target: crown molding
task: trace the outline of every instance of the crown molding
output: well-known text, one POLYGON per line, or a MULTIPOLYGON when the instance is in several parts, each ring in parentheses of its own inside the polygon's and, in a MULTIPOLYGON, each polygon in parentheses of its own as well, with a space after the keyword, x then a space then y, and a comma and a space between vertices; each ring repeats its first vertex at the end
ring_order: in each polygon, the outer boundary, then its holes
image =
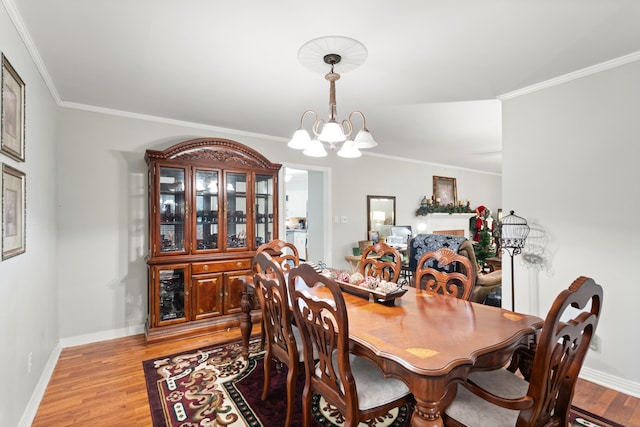
POLYGON ((103 114, 154 122, 203 130, 214 132, 220 132, 231 135, 249 137, 282 142, 288 142, 287 138, 280 137, 264 134, 242 131, 236 129, 226 128, 209 125, 193 122, 184 121, 155 116, 112 109, 85 104, 67 102, 62 100, 58 105, 64 108, 74 109, 103 114))
POLYGON ((1 0, 4 6, 19 35, 26 47, 45 83, 55 101, 58 105, 61 103, 61 99, 50 75, 21 17, 13 0, 1 0))
POLYGON ((598 64, 573 72, 544 81, 533 85, 500 95, 496 99, 503 101, 511 99, 541 90, 594 74, 640 60, 640 51, 598 64))

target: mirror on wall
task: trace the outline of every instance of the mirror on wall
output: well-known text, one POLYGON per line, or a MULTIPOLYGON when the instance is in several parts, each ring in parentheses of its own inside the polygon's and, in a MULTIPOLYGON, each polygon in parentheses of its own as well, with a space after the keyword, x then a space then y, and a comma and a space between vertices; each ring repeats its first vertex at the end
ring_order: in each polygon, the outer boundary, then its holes
POLYGON ((395 196, 381 196, 367 195, 367 237, 371 240, 370 236, 372 232, 377 232, 377 236, 380 240, 384 240, 387 236, 391 234, 390 229, 392 225, 395 225, 395 217, 396 213, 395 204, 395 196))

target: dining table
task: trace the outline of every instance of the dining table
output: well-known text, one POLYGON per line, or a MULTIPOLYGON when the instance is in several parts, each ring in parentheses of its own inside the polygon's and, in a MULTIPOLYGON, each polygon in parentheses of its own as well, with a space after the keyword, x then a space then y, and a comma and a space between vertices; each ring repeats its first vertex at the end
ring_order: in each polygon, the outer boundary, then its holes
MULTIPOLYGON (((455 396, 456 385, 466 380, 470 372, 477 370, 499 369, 508 363, 516 349, 531 347, 544 321, 539 317, 472 302, 413 288, 407 288, 401 297, 384 301, 343 291, 349 325, 350 351, 373 362, 388 376, 398 378, 406 383, 414 397, 415 403, 410 426, 428 427, 443 426, 442 412, 455 396)), ((243 356, 248 357, 248 345, 252 329, 252 312, 255 295, 252 278, 247 276, 243 293, 243 317, 241 323, 243 342, 243 356)), ((320 298, 328 296, 330 292, 323 286, 316 286, 307 291, 320 298)))

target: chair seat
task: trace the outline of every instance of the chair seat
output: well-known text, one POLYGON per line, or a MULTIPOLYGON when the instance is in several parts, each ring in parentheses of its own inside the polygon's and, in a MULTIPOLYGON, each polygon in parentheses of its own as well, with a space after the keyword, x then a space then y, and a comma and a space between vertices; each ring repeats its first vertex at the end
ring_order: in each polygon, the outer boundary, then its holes
MULTIPOLYGON (((393 378, 385 378, 381 370, 372 363, 365 359, 352 354, 350 354, 349 358, 352 374, 357 385, 357 390, 359 410, 364 411, 390 403, 410 394, 410 392, 406 384, 400 380, 393 378)), ((337 357, 334 352, 334 366, 337 366, 337 357)), ((316 366, 316 375, 320 375, 320 370, 316 366)))
MULTIPOLYGON (((461 385, 458 385, 456 397, 450 406, 445 410, 446 414, 462 424, 477 427, 514 427, 521 411, 506 409, 490 403, 474 394, 461 385)), ((507 398, 517 398, 527 395, 529 383, 506 369, 500 369, 495 371, 475 372, 470 374, 468 378, 484 389, 499 396, 507 398)))

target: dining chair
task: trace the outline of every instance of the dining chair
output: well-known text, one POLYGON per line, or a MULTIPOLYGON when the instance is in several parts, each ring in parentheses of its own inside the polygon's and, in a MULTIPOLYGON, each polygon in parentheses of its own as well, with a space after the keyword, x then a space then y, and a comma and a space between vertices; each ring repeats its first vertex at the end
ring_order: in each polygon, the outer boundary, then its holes
POLYGON ((289 296, 284 275, 279 266, 265 250, 254 256, 252 263, 254 274, 254 283, 261 304, 263 320, 263 328, 266 350, 264 358, 264 379, 262 395, 262 401, 267 398, 270 386, 272 363, 272 358, 286 365, 288 369, 286 384, 287 390, 287 408, 285 426, 291 425, 294 408, 296 380, 298 376, 302 353, 302 345, 298 329, 292 323, 292 316, 288 301, 289 296))
POLYGON ((470 299, 475 284, 476 276, 475 269, 468 258, 446 248, 441 248, 434 251, 428 252, 423 255, 418 262, 415 274, 415 285, 417 289, 419 288, 446 295, 466 300, 470 299))
POLYGON ((361 255, 360 272, 364 277, 371 276, 381 280, 385 280, 389 282, 398 282, 401 275, 402 261, 402 257, 399 251, 383 242, 379 242, 365 248, 361 255))
POLYGON ((392 409, 410 401, 412 397, 406 384, 397 378, 385 378, 381 370, 369 361, 350 353, 348 318, 344 299, 339 286, 334 280, 317 272, 313 267, 307 264, 302 264, 289 272, 288 287, 295 320, 300 329, 304 358, 305 384, 302 396, 303 414, 303 427, 309 427, 311 420, 312 394, 320 394, 344 416, 344 427, 356 426, 359 422, 384 415, 392 409), (311 295, 302 285, 312 288, 325 285, 329 292, 326 297, 318 298, 311 295), (315 350, 318 361, 316 365, 312 356, 315 350))
POLYGON ((512 426, 522 427, 529 426, 567 426, 571 402, 577 378, 598 323, 602 304, 603 290, 593 279, 581 276, 557 296, 547 315, 537 338, 529 381, 507 369, 477 372, 472 372, 465 383, 457 385, 457 395, 445 410, 444 419, 447 426, 487 427, 512 426))
POLYGON ((288 271, 293 267, 299 265, 300 261, 298 252, 296 246, 291 243, 279 239, 275 239, 261 245, 257 248, 256 253, 267 252, 271 257, 279 266, 282 271, 288 271))

